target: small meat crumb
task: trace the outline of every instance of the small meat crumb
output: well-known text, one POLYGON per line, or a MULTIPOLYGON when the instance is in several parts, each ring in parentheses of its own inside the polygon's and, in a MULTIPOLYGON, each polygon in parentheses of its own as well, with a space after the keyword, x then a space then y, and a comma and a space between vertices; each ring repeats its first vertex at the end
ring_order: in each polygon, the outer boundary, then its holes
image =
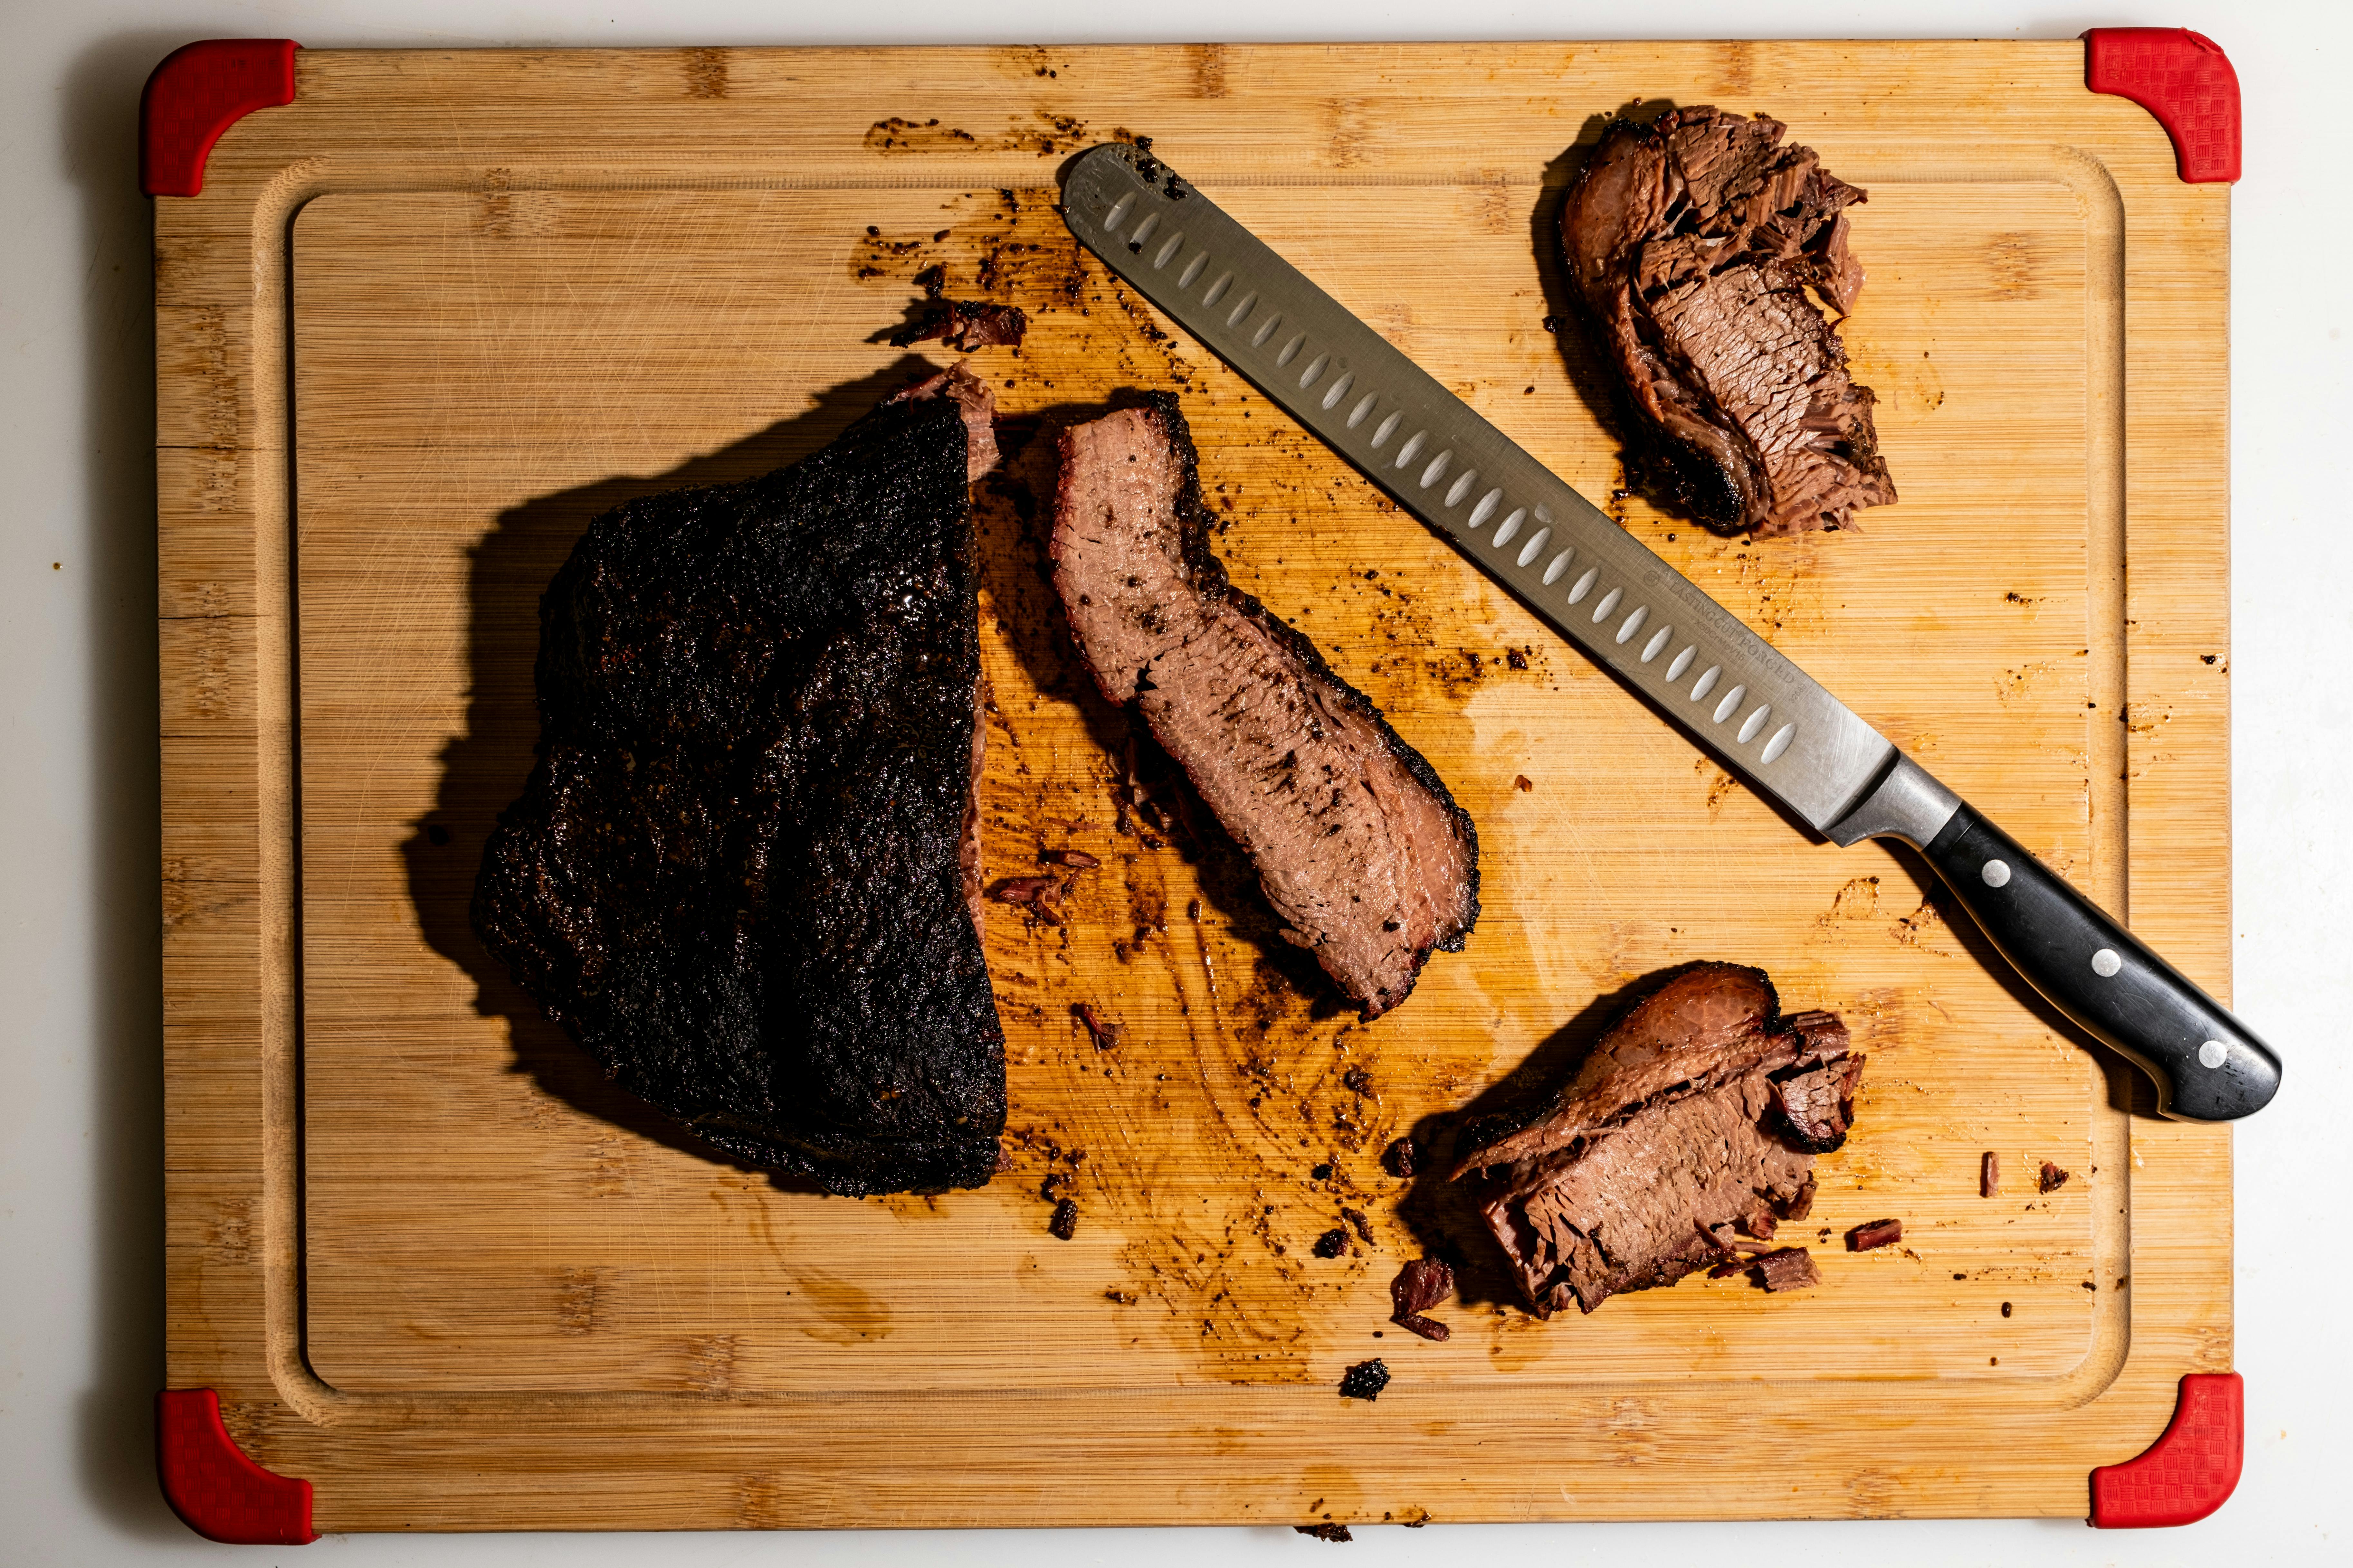
POLYGON ((1515 774, 1514 784, 1515 789, 1524 792, 1533 791, 1533 782, 1523 774, 1515 774))
POLYGON ((1756 1273, 1763 1288, 1769 1292, 1816 1286, 1820 1282, 1818 1271, 1806 1249, 1791 1247, 1768 1253, 1756 1259, 1756 1273))
POLYGON ((1087 1030, 1096 1049, 1100 1051, 1112 1049, 1116 1046, 1118 1038, 1117 1027, 1103 1018, 1090 1004, 1082 1002, 1071 1005, 1071 1013, 1087 1030))
POLYGON ((1360 1095, 1370 1095, 1373 1091, 1372 1081, 1367 1072, 1360 1066, 1352 1066, 1342 1074, 1342 1083, 1352 1092, 1360 1095))
POLYGON ((1348 1366, 1339 1385, 1340 1396, 1371 1402, 1376 1400, 1389 1383, 1391 1375, 1383 1360, 1376 1358, 1348 1366))
POLYGON ((2071 1173, 2047 1161, 2041 1164, 2039 1182, 2039 1192, 2047 1194, 2063 1186, 2070 1178, 2071 1173))
POLYGON ((1050 910, 1060 901, 1061 885, 1052 877, 1004 878, 988 887, 985 896, 991 900, 1010 905, 1025 905, 1043 910, 1050 910))
POLYGON ((1332 1180, 1335 1167, 1331 1162, 1324 1162, 1311 1167, 1310 1174, 1312 1181, 1322 1182, 1332 1180))
POLYGON ((1980 1197, 1985 1198, 1996 1197, 2000 1189, 2000 1161, 1997 1152, 1987 1151, 1981 1155, 1980 1174, 1980 1197))
POLYGON ((1044 857, 1048 862, 1080 869, 1098 868, 1102 862, 1097 857, 1082 850, 1064 848, 1048 852, 1044 857))
POLYGON ((1353 1542, 1353 1537, 1348 1525, 1327 1522, 1314 1525, 1301 1525, 1293 1527, 1296 1532, 1324 1541, 1345 1543, 1353 1542))
POLYGON ((946 346, 967 352, 987 346, 1020 344, 1027 330, 1027 314, 1018 307, 934 298, 921 321, 890 334, 890 346, 903 348, 923 341, 939 341, 946 346))
POLYGON ((2013 1314, 2013 1304, 2009 1301, 2003 1301, 2000 1306, 2001 1316, 2006 1319, 2010 1318, 2013 1314))
POLYGON ((1388 1145, 1382 1158, 1382 1165, 1391 1175, 1401 1179, 1413 1177, 1418 1168, 1418 1150, 1410 1135, 1400 1137, 1388 1145))
POLYGON ((1064 1198, 1056 1203, 1048 1228, 1050 1234, 1059 1239, 1066 1241, 1073 1238, 1078 1219, 1078 1206, 1071 1198, 1064 1198))
POLYGON ((1816 1192, 1815 1177, 1810 1172, 1799 1188, 1783 1208, 1782 1217, 1791 1221, 1802 1221, 1810 1217, 1816 1192))
POLYGON ((1525 670, 1528 667, 1528 661, 1525 653, 1519 649, 1507 650, 1506 660, 1509 667, 1515 670, 1525 670))
POLYGON ((1344 1205, 1341 1210, 1342 1217, 1367 1247, 1375 1245, 1367 1216, 1360 1210, 1344 1205))
POLYGON ((1902 1235, 1902 1224, 1899 1219, 1886 1218, 1856 1226, 1846 1234, 1849 1249, 1857 1252, 1873 1249, 1900 1241, 1902 1235))
POLYGON ((1335 1258, 1346 1253, 1348 1244, 1346 1232, 1339 1227, 1334 1227, 1322 1234, 1314 1244, 1313 1250, 1316 1257, 1324 1258, 1335 1258))

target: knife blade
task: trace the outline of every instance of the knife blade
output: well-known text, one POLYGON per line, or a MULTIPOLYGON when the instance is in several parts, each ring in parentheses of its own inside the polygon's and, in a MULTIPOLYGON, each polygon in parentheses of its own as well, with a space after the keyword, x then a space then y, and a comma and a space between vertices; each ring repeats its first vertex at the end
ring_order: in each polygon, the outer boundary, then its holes
POLYGON ((1749 628, 1150 153, 1129 143, 1109 143, 1075 159, 1064 179, 1062 216, 1075 237, 1118 276, 1662 715, 1749 786, 1842 847, 1870 837, 1897 838, 1921 852, 2015 969, 2080 1026, 2137 1063, 2155 1082, 2161 1113, 2184 1121, 2223 1121, 2252 1114, 2277 1092, 2279 1058, 2230 1014, 1749 628))

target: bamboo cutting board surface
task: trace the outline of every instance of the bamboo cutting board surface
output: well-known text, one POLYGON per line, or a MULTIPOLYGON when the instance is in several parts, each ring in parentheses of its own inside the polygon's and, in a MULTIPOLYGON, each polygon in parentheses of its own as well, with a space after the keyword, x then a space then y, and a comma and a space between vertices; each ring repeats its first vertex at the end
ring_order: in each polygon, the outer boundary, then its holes
POLYGON ((315 1484, 322 1530, 2082 1512, 2085 1471, 2137 1454, 2165 1424, 2181 1373, 2229 1367, 2229 1133, 2133 1115, 2130 1071, 2080 1043, 1940 913, 1913 860, 1809 842, 1078 251, 1053 210, 1056 165, 1105 136, 1138 133, 1203 189, 2219 994, 2227 977, 2224 387, 2227 187, 2184 185, 2146 112, 2082 89, 2080 46, 1889 44, 301 55, 298 100, 240 121, 214 153, 202 198, 158 202, 173 1385, 216 1387, 248 1454, 315 1484), (1042 849, 1089 850, 1055 925, 991 907, 985 939, 1008 1042, 1010 1168, 984 1191, 849 1202, 721 1163, 604 1082, 472 940, 465 910, 484 837, 530 766, 537 596, 589 519, 629 496, 756 474, 817 448, 923 363, 881 343, 938 264, 953 294, 1022 304, 1029 341, 968 358, 996 390, 1009 460, 976 491, 989 715, 983 833, 989 877, 1036 874, 1042 849), (1234 848, 1163 815, 1123 813, 1127 731, 1077 668, 1041 566, 1052 428, 1130 386, 1179 392, 1235 579, 1307 633, 1430 759, 1480 825, 1485 911, 1463 954, 1436 955, 1403 1008, 1360 1025, 1279 939, 1234 848), (1853 217, 1869 283, 1845 333, 1904 500, 1841 533, 1727 542, 1627 498, 1583 343, 1546 325, 1564 306, 1541 232, 1598 115, 1640 97, 1774 112, 1871 199, 1853 217), (1520 1313, 1444 1188, 1381 1172, 1390 1138, 1567 1068, 1645 975, 1700 957, 1765 966, 1788 1005, 1838 1010, 1871 1058, 1851 1142, 1819 1163, 1818 1290, 1781 1297, 1697 1279, 1546 1323, 1520 1313), (1444 1345, 1388 1327, 1388 1281, 1427 1246, 1469 1255, 1444 1345), (1343 1368, 1381 1354, 1397 1379, 1376 1405, 1336 1397, 1343 1368), (1838 1234, 1894 1215, 1903 1246, 1850 1256, 1838 1234), (1106 1051, 1071 1016, 1083 1002, 1119 1026, 1106 1051), (2008 1173, 2000 1198, 1977 1196, 1984 1150, 2008 1173), (1079 1205, 1072 1240, 1045 1229, 1060 1195, 1079 1205))

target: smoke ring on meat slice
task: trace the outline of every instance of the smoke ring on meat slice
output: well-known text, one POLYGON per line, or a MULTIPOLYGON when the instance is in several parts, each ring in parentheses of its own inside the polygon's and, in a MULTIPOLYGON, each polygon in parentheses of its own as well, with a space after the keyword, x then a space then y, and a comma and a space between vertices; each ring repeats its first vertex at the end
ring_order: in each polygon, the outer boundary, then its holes
POLYGON ((1722 1263, 1736 1247, 1732 1234, 1771 1235, 1775 1218, 1800 1218, 1811 1205, 1813 1150, 1845 1136, 1863 1057, 1850 1051, 1845 1026, 1827 1011, 1780 1016, 1772 983, 1760 970, 1711 963, 1687 970, 1631 1007, 1608 1032, 1549 1107, 1521 1129, 1465 1153, 1452 1174, 1479 1182, 1475 1196, 1531 1308, 1544 1317, 1574 1302, 1588 1313, 1610 1295, 1673 1283, 1688 1273, 1722 1263))
POLYGON ((1892 503, 1897 496, 1874 433, 1873 391, 1850 380, 1841 340, 1810 293, 1845 315, 1864 280, 1850 247, 1846 208, 1867 196, 1827 173, 1811 149, 1783 142, 1783 124, 1700 107, 1672 110, 1647 127, 1622 119, 1610 124, 1565 199, 1561 225, 1566 261, 1600 347, 1618 374, 1625 404, 1672 500, 1714 527, 1769 536, 1844 524, 1857 508, 1892 503))
POLYGON ((1006 1108, 1003 1042, 976 928, 980 670, 968 479, 994 458, 988 391, 960 367, 908 389, 807 460, 749 482, 643 498, 593 521, 543 599, 536 681, 543 724, 533 773, 487 843, 471 912, 476 931, 533 998, 621 1084, 726 1153, 849 1194, 982 1185, 994 1173, 1006 1108))
POLYGON ((1404 1001, 1431 950, 1459 951, 1479 911, 1476 829, 1424 758, 1396 733, 1371 702, 1330 669, 1311 643, 1231 584, 1208 544, 1209 521, 1200 502, 1196 455, 1175 397, 1155 393, 1145 403, 1063 432, 1050 550, 1054 579, 1077 643, 1104 696, 1139 714, 1251 861, 1289 940, 1307 949, 1368 1020, 1404 1001))

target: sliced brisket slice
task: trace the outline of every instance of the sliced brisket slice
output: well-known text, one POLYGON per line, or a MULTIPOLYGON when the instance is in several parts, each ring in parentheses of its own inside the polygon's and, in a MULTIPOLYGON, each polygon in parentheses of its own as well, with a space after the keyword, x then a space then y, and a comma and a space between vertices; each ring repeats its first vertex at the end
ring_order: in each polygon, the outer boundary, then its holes
POLYGON ((1895 490, 1877 446, 1871 389, 1851 382, 1840 337, 1809 291, 1844 314, 1864 281, 1850 248, 1846 208, 1866 195, 1826 173, 1811 149, 1784 142, 1781 122, 1690 107, 1671 111, 1648 126, 1620 120, 1609 127, 1564 202, 1561 233, 1570 274, 1670 499, 1716 528, 1770 535, 1842 524, 1855 509, 1894 501, 1895 490))
POLYGON ((646 497, 594 521, 543 599, 537 683, 543 726, 533 773, 488 843, 472 907, 475 930, 524 987, 620 1083, 725 1152, 850 1194, 980 1185, 993 1173, 1007 1103, 1001 1034, 975 923, 979 665, 968 479, 988 431, 989 394, 961 369, 911 388, 805 461, 750 482, 646 497))
POLYGON ((1308 641, 1229 584, 1209 546, 1190 436, 1173 396, 1154 394, 1145 404, 1064 431, 1051 545, 1054 578, 1080 648, 1107 699, 1134 708, 1251 861, 1289 939, 1309 950, 1367 1019, 1404 1000, 1432 948, 1458 951, 1479 912, 1475 827, 1421 755, 1398 737, 1370 701, 1334 673, 1308 641))
POLYGON ((1811 1202, 1811 1155, 1831 1114, 1842 1139, 1863 1058, 1849 1052, 1847 1031, 1831 1014, 1815 1012, 1779 1018, 1775 990, 1762 971, 1712 963, 1686 971, 1633 1007, 1611 1027, 1550 1107, 1520 1131, 1473 1150, 1457 1165, 1456 1180, 1477 1174, 1479 1203, 1534 1310, 1545 1316, 1574 1301, 1588 1313, 1611 1294, 1663 1285, 1726 1259, 1734 1229, 1770 1236, 1774 1216, 1795 1217, 1811 1202), (1807 1086, 1795 1093, 1803 1124, 1790 1117, 1791 1084, 1807 1086))

